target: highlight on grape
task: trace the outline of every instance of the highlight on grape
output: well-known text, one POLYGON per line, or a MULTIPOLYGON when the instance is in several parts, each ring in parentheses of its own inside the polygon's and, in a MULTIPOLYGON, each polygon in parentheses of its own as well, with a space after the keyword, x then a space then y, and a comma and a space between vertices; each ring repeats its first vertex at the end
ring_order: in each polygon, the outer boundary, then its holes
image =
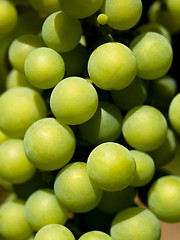
POLYGON ((162 235, 161 221, 171 224, 180 222, 180 186, 179 137, 180 131, 179 52, 178 47, 180 39, 180 0, 155 0, 151 1, 135 0, 0 0, 0 238, 4 240, 149 240, 160 240, 162 235))

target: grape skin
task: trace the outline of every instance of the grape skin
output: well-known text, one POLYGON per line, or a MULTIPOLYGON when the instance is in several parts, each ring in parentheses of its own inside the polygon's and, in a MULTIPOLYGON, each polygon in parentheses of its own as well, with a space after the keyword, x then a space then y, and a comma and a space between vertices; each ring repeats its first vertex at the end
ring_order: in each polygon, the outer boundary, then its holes
POLYGON ((93 149, 89 155, 87 162, 87 171, 90 178, 94 183, 98 187, 104 190, 109 191, 119 191, 123 189, 129 185, 132 181, 134 177, 136 166, 135 161, 132 155, 129 150, 120 144, 113 142, 107 142, 100 144, 93 149))
POLYGON ((12 41, 8 49, 8 58, 12 67, 21 72, 24 73, 24 65, 27 55, 35 48, 44 46, 44 42, 43 42, 42 38, 37 35, 33 34, 23 34, 12 41))
POLYGON ((66 124, 71 125, 75 125, 80 124, 89 120, 95 113, 97 109, 98 105, 98 95, 95 88, 89 81, 85 79, 80 77, 75 77, 73 76, 65 78, 60 82, 56 85, 51 94, 50 99, 50 107, 55 117, 66 124))
POLYGON ((75 48, 78 44, 80 40, 82 33, 82 27, 80 21, 76 19, 70 17, 62 11, 58 11, 51 14, 47 17, 43 23, 42 28, 42 37, 45 43, 48 47, 53 49, 57 51, 58 52, 66 52, 70 51, 75 48))
POLYGON ((79 126, 82 135, 85 140, 94 145, 97 145, 104 142, 117 140, 121 133, 122 125, 122 115, 118 108, 114 105, 113 104, 108 102, 109 101, 99 101, 98 108, 92 118, 91 118, 87 121, 79 126))
POLYGON ((60 122, 54 118, 43 118, 31 125, 26 132, 24 139, 24 146, 25 152, 28 158, 37 168, 49 171, 55 170, 60 168, 67 164, 71 159, 74 153, 76 145, 76 142, 74 134, 71 128, 67 125, 60 122))
POLYGON ((41 228, 36 234, 34 240, 50 240, 48 239, 55 240, 75 240, 75 238, 72 232, 66 227, 60 224, 50 224, 41 228))
POLYGON ((90 16, 96 12, 101 6, 103 2, 103 0, 85 0, 87 1, 79 0, 59 0, 60 5, 63 11, 71 17, 77 19, 86 18, 90 16))
POLYGON ((26 201, 25 206, 25 217, 28 222, 35 231, 37 231, 44 226, 48 225, 49 224, 60 224, 64 225, 66 223, 68 216, 68 212, 66 208, 61 204, 60 204, 55 195, 52 189, 40 189, 36 191, 35 191, 30 195, 26 201))
POLYGON ((29 161, 25 154, 23 144, 23 140, 21 139, 9 139, 0 144, 0 175, 6 179, 13 183, 20 183, 24 182, 28 180, 32 177, 35 172, 35 168, 33 164, 29 161))
POLYGON ((64 61, 60 54, 54 50, 50 48, 45 47, 41 47, 33 50, 27 55, 24 65, 24 71, 27 78, 30 83, 34 86, 41 89, 47 89, 52 88, 56 85, 63 79, 65 72, 65 66, 64 61))
POLYGON ((125 45, 118 42, 110 42, 103 44, 96 48, 91 54, 88 61, 88 73, 93 83, 98 87, 104 90, 119 90, 124 88, 128 86, 134 79, 136 75, 137 71, 137 66, 136 59, 132 51, 125 45))
POLYGON ((114 0, 106 0, 103 3, 102 7, 101 5, 101 12, 107 15, 108 18, 107 23, 108 25, 114 29, 119 30, 126 30, 131 28, 136 25, 138 21, 139 21, 142 14, 142 1, 140 0, 120 0, 122 1, 114 0))
POLYGON ((25 206, 24 202, 20 201, 14 201, 10 200, 6 202, 5 202, 1 205, 0 212, 0 233, 4 238, 9 239, 16 239, 23 240, 29 237, 33 234, 33 231, 31 227, 27 221, 26 220, 24 211, 25 207, 25 206))
POLYGON ((145 32, 135 37, 130 44, 130 49, 132 49, 137 61, 137 74, 140 78, 147 79, 151 80, 159 78, 166 74, 170 68, 172 64, 173 58, 173 52, 172 47, 168 40, 165 37, 158 33, 152 32, 145 32))
POLYGON ((5 91, 0 97, 0 128, 9 136, 15 138, 23 138, 26 131, 32 123, 46 116, 47 112, 47 109, 46 104, 44 100, 40 94, 36 91, 32 89, 25 87, 16 87, 5 91))
POLYGON ((73 212, 80 213, 86 212, 91 210, 96 207, 101 199, 102 195, 102 190, 96 187, 94 183, 90 180, 88 175, 87 172, 87 167, 86 163, 82 162, 73 162, 75 163, 70 163, 60 170, 56 177, 54 184, 54 188, 55 194, 61 203, 69 210, 73 212))

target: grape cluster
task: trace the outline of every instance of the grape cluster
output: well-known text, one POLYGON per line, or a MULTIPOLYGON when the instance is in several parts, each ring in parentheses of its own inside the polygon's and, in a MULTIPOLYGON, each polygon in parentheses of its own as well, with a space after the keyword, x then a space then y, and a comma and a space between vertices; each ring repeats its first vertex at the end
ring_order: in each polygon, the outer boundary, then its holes
POLYGON ((177 153, 180 130, 180 98, 177 65, 176 44, 180 31, 180 0, 156 0, 152 1, 134 0, 0 0, 0 187, 8 195, 0 206, 0 236, 6 240, 134 240, 160 240, 162 231, 160 221, 171 223, 180 222, 180 175, 165 169, 173 160, 177 153), (136 201, 137 196, 147 207, 139 206, 136 201))

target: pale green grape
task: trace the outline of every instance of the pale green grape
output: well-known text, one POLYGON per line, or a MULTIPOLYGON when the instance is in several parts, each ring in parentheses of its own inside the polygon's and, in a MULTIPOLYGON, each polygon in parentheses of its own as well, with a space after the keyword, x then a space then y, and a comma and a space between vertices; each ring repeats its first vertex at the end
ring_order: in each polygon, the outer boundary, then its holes
POLYGON ((18 14, 17 10, 15 6, 12 2, 4 0, 0 0, 0 37, 3 36, 4 36, 12 32, 16 26, 16 25, 18 21, 18 14))
POLYGON ((88 232, 87 232, 80 236, 81 237, 77 239, 80 240, 96 240, 94 239, 99 240, 112 240, 112 239, 107 233, 100 231, 90 231, 88 232))
POLYGON ((41 13, 42 14, 46 14, 48 15, 52 13, 60 10, 61 9, 59 4, 59 0, 31 0, 29 1, 32 6, 36 11, 41 13))
POLYGON ((0 129, 0 144, 10 138, 0 129))
POLYGON ((94 185, 94 184, 90 179, 87 173, 87 168, 86 163, 82 162, 75 162, 67 165, 63 168, 60 171, 56 177, 54 184, 54 188, 55 194, 60 202, 70 211, 80 213, 89 211, 96 207, 101 199, 102 195, 102 190, 101 190, 94 185))
POLYGON ((122 115, 118 108, 113 104, 107 101, 100 101, 97 110, 93 116, 92 118, 91 118, 86 122, 80 125, 80 130, 82 137, 90 143, 96 145, 104 142, 117 140, 121 133, 122 123, 122 115))
POLYGON ((106 14, 102 13, 100 14, 99 14, 97 18, 97 22, 101 25, 103 25, 107 24, 108 20, 108 16, 106 14))
POLYGON ((147 98, 148 90, 146 86, 144 81, 140 78, 139 77, 135 77, 135 78, 131 84, 125 88, 121 90, 111 91, 111 95, 113 103, 118 106, 120 110, 128 111, 129 110, 134 107, 138 105, 144 104, 147 98))
POLYGON ((180 93, 177 93, 173 98, 170 103, 168 110, 168 116, 170 123, 174 130, 178 133, 180 133, 180 112, 179 108, 180 104, 180 93))
POLYGON ((25 60, 27 56, 33 49, 44 46, 44 44, 42 40, 42 38, 37 35, 33 34, 24 34, 14 39, 10 45, 8 51, 8 58, 12 67, 18 70, 19 71, 24 72, 24 66, 25 60))
POLYGON ((141 105, 136 107, 135 107, 128 111, 123 120, 122 131, 122 133, 125 139, 130 146, 138 150, 145 151, 149 151, 157 149, 165 140, 167 133, 168 128, 167 123, 167 121, 163 114, 157 109, 154 107, 147 105, 141 105))
POLYGON ((104 190, 109 191, 119 191, 123 189, 129 185, 132 181, 134 177, 135 173, 135 169, 136 167, 134 158, 130 151, 124 146, 114 142, 106 142, 99 145, 93 149, 89 155, 87 162, 87 171, 90 178, 94 183, 98 187, 104 190))
POLYGON ((30 195, 26 201, 25 206, 25 215, 26 219, 33 229, 37 231, 44 226, 50 224, 60 224, 64 225, 66 223, 68 216, 68 212, 66 208, 58 201, 52 189, 39 189, 34 192, 30 195))
POLYGON ((157 94, 157 98, 160 97, 162 97, 168 99, 168 100, 173 98, 177 92, 178 91, 177 80, 173 77, 168 74, 152 82, 152 86, 153 92, 156 97, 157 94))
POLYGON ((28 158, 36 167, 41 169, 50 171, 55 170, 62 167, 70 161, 74 153, 76 143, 74 134, 70 127, 65 124, 63 124, 54 118, 44 118, 37 121, 30 126, 27 131, 24 137, 24 146, 25 152, 28 158))
POLYGON ((0 127, 4 133, 11 137, 20 138, 24 137, 24 135, 29 126, 34 122, 46 116, 47 111, 45 102, 44 100, 38 92, 32 89, 24 87, 16 87, 5 91, 0 97, 0 127))
POLYGON ((155 150, 147 153, 152 157, 156 167, 160 167, 170 162, 173 158, 175 154, 177 147, 177 139, 175 133, 172 129, 168 128, 167 135, 165 140, 161 146, 155 150))
POLYGON ((131 186, 138 187, 143 186, 150 182, 154 175, 155 171, 155 165, 152 157, 148 154, 144 152, 136 150, 131 150, 131 152, 135 160, 136 164, 136 171, 135 176, 131 184, 131 186))
POLYGON ((19 139, 11 139, 4 141, 0 146, 0 176, 1 176, 6 179, 13 183, 21 183, 26 181, 31 178, 34 173, 35 173, 35 168, 33 164, 29 161, 25 154, 23 144, 23 140, 19 139))
MULTIPOLYGON (((150 6, 148 12, 148 17, 150 22, 156 22, 161 24, 166 27, 171 34, 175 34, 179 32, 180 30, 180 21, 179 12, 178 15, 174 14, 176 12, 172 11, 172 13, 166 4, 166 7, 162 6, 162 3, 159 1, 154 1, 150 6)), ((173 1, 172 2, 173 4, 173 1)), ((178 11, 178 8, 177 9, 178 11)))
POLYGON ((114 217, 110 230, 110 234, 113 239, 114 240, 145 240, 143 239, 150 240, 160 240, 161 232, 161 227, 159 222, 157 218, 152 212, 147 209, 142 208, 138 207, 131 207, 125 209, 121 211, 114 217))
POLYGON ((9 71, 9 72, 6 78, 6 83, 5 81, 6 87, 7 90, 15 87, 28 87, 34 89, 38 90, 36 89, 38 88, 36 88, 31 84, 30 83, 27 79, 24 73, 17 70, 13 68, 9 71))
POLYGON ((123 209, 124 209, 133 205, 134 203, 134 199, 136 194, 136 190, 135 187, 129 186, 119 191, 112 192, 108 191, 104 191, 103 194, 102 198, 100 202, 97 207, 98 207, 99 210, 107 214, 111 214, 112 215, 117 213, 123 209))
POLYGON ((58 11, 49 15, 45 20, 42 26, 42 37, 46 45, 51 48, 59 52, 66 52, 71 50, 77 46, 81 37, 82 33, 82 29, 80 21, 77 19, 72 18, 67 15, 62 11, 58 11))
POLYGON ((144 79, 156 79, 161 77, 167 73, 171 66, 173 58, 173 52, 172 47, 168 40, 165 37, 158 33, 154 32, 147 32, 141 34, 134 38, 130 44, 130 48, 131 48, 136 58, 137 62, 137 76, 138 76, 144 79))
POLYGON ((50 48, 45 47, 41 47, 33 50, 28 54, 25 60, 24 67, 24 71, 26 76, 28 80, 32 85, 41 89, 46 89, 54 87, 57 83, 61 81, 64 76, 65 72, 65 66, 64 61, 59 53, 58 53, 54 50, 50 48))
POLYGON ((137 70, 137 66, 136 59, 132 51, 125 45, 118 42, 109 42, 103 44, 98 47, 92 52, 88 61, 88 71, 90 78, 95 85, 105 90, 119 90, 124 88, 128 86, 134 79, 136 75, 137 70))
POLYGON ((126 30, 131 28, 137 24, 142 14, 142 1, 140 0, 120 0, 122 1, 114 0, 104 0, 103 4, 101 8, 102 13, 106 14, 108 17, 108 19, 107 24, 111 27, 117 30, 126 30))
POLYGON ((63 11, 69 15, 70 16, 74 18, 86 18, 90 16, 96 12, 101 6, 103 2, 103 0, 85 0, 87 1, 79 0, 59 0, 60 5, 63 11))
POLYGON ((87 64, 88 58, 88 51, 86 47, 79 43, 73 50, 67 52, 61 53, 61 55, 65 63, 65 73, 66 77, 71 76, 78 76, 84 72, 85 72, 87 64))
POLYGON ((13 183, 4 178, 3 179, 0 175, 0 187, 4 189, 9 192, 12 192, 13 190, 13 183))
POLYGON ((163 25, 156 22, 150 22, 143 24, 138 27, 135 31, 135 32, 139 34, 147 32, 156 32, 162 35, 167 38, 167 39, 171 44, 172 42, 171 35, 167 28, 163 26, 163 25))
POLYGON ((179 176, 171 175, 167 175, 169 176, 164 176, 155 181, 149 190, 148 195, 148 206, 153 213, 160 219, 163 221, 172 223, 175 222, 180 222, 180 204, 179 206, 180 198, 180 178, 179 176))
POLYGON ((48 239, 55 240, 75 240, 75 238, 72 232, 66 227, 62 225, 58 224, 49 224, 49 225, 42 227, 36 234, 34 240, 50 240, 48 239))
POLYGON ((150 81, 152 82, 149 89, 149 95, 151 103, 164 113, 167 117, 167 111, 169 107, 169 105, 173 97, 177 94, 178 90, 178 87, 177 80, 173 77, 168 74, 167 74, 162 77, 155 80, 156 81, 150 81))
POLYGON ((24 34, 39 34, 39 33, 41 30, 43 22, 43 19, 37 12, 30 9, 31 10, 23 11, 19 16, 19 20, 17 26, 15 30, 16 30, 17 37, 18 37, 24 34))
POLYGON ((22 202, 17 200, 15 201, 7 201, 2 204, 0 208, 0 235, 6 239, 12 239, 23 240, 29 237, 33 234, 33 231, 31 227, 26 220, 25 217, 24 208, 25 210, 24 202, 22 202))
POLYGON ((65 123, 71 125, 75 125, 80 124, 87 121, 93 116, 97 109, 98 105, 98 96, 96 90, 92 84, 88 81, 83 78, 79 77, 73 77, 73 76, 64 79, 56 85, 51 94, 50 99, 50 106, 52 111, 56 118, 65 123))

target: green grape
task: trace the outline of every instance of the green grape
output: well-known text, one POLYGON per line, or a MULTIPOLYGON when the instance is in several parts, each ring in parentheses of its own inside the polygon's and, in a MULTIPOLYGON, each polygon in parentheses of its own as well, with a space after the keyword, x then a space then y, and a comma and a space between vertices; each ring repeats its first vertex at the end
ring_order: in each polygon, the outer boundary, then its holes
POLYGON ((19 71, 24 72, 24 66, 25 60, 28 54, 35 48, 44 46, 44 44, 42 40, 38 35, 32 34, 24 34, 14 39, 10 45, 8 51, 8 58, 12 67, 19 71))
POLYGON ((135 107, 128 111, 123 120, 122 131, 122 133, 125 139, 130 146, 138 150, 143 151, 151 151, 157 149, 165 140, 167 133, 168 128, 166 119, 162 113, 157 109, 154 107, 147 105, 142 105, 135 107))
POLYGON ((24 207, 25 209, 24 202, 23 202, 16 200, 14 201, 7 201, 2 204, 0 208, 0 235, 6 239, 12 240, 14 239, 23 240, 29 237, 33 234, 33 231, 31 227, 26 220, 25 218, 24 207))
POLYGON ((36 88, 31 84, 30 83, 27 79, 24 73, 17 70, 13 68, 9 71, 9 72, 6 78, 6 83, 5 81, 6 88, 7 90, 15 87, 28 87, 34 89, 38 90, 36 89, 38 88, 36 88))
POLYGON ((119 191, 112 192, 108 191, 104 191, 103 194, 102 198, 100 202, 97 207, 98 207, 99 210, 107 214, 109 214, 113 215, 124 209, 133 205, 134 203, 134 199, 136 194, 136 190, 135 187, 129 186, 119 191))
POLYGON ((110 230, 110 234, 113 239, 114 240, 145 240, 143 239, 150 240, 160 240, 161 234, 161 227, 159 222, 157 218, 152 212, 147 209, 142 208, 138 207, 131 207, 125 209, 121 211, 114 217, 110 230))
POLYGON ((102 196, 102 190, 101 190, 95 186, 93 182, 92 183, 87 173, 87 168, 86 163, 82 162, 73 162, 75 163, 70 163, 60 170, 56 177, 54 184, 54 188, 55 194, 60 202, 69 210, 73 212, 81 213, 89 211, 96 207, 100 201, 102 196))
POLYGON ((131 48, 136 58, 137 62, 137 76, 138 76, 144 79, 156 79, 161 77, 167 73, 171 66, 173 58, 173 52, 172 47, 168 40, 165 37, 158 33, 154 32, 146 32, 139 35, 132 40, 130 44, 130 48, 131 48))
POLYGON ((173 10, 173 12, 170 11, 166 4, 165 8, 160 1, 154 1, 150 6, 148 12, 148 17, 150 22, 156 22, 162 25, 168 29, 168 30, 171 34, 175 34, 179 32, 180 30, 180 23, 179 12, 177 17, 176 13, 175 15, 173 10))
POLYGON ((23 11, 19 16, 19 20, 17 24, 16 31, 16 37, 18 37, 24 34, 39 34, 39 33, 41 30, 43 22, 43 18, 36 12, 30 9, 31 10, 23 11))
POLYGON ((180 15, 179 17, 180 13, 180 2, 177 0, 164 0, 164 4, 165 3, 167 8, 170 13, 179 19, 180 22, 180 15))
POLYGON ((93 145, 97 145, 104 142, 117 140, 121 133, 122 123, 122 115, 118 108, 113 104, 107 101, 100 101, 97 110, 93 116, 92 118, 91 118, 86 122, 80 125, 79 124, 81 134, 83 138, 93 145))
POLYGON ((42 13, 40 14, 44 14, 48 15, 55 12, 60 10, 61 8, 60 9, 59 1, 57 0, 29 0, 29 1, 31 5, 36 11, 42 13))
POLYGON ((34 240, 50 240, 48 239, 55 240, 75 240, 75 238, 72 232, 66 227, 60 224, 50 224, 41 228, 36 234, 34 240))
POLYGON ((60 204, 55 195, 52 189, 39 189, 31 194, 28 198, 25 204, 25 218, 35 231, 37 231, 44 226, 48 225, 49 224, 60 224, 64 225, 66 223, 68 216, 68 212, 66 208, 61 204, 60 204))
POLYGON ((125 45, 118 42, 109 42, 103 44, 98 47, 92 52, 88 61, 88 71, 90 78, 95 85, 104 90, 119 90, 124 88, 128 86, 134 79, 136 75, 137 70, 137 66, 136 59, 132 51, 125 45))
POLYGON ((101 231, 97 231, 97 230, 95 231, 91 231, 87 232, 80 236, 81 237, 77 239, 80 240, 96 240, 94 239, 99 240, 112 240, 112 238, 106 233, 101 231))
POLYGON ((61 55, 65 63, 65 65, 66 77, 71 76, 78 76, 85 72, 87 64, 88 58, 88 51, 86 47, 79 43, 73 50, 67 52, 61 53, 61 55))
POLYGON ((34 236, 35 235, 31 236, 25 240, 34 240, 34 236))
POLYGON ((137 187, 136 190, 137 188, 137 194, 139 198, 142 202, 147 207, 148 204, 147 203, 148 192, 153 183, 158 179, 163 176, 171 175, 172 173, 163 167, 164 168, 156 168, 155 173, 151 181, 147 184, 141 187, 137 187))
POLYGON ((140 0, 120 0, 122 1, 114 0, 104 0, 103 4, 100 11, 108 16, 108 20, 107 24, 111 27, 117 30, 126 30, 131 28, 137 24, 142 14, 142 1, 140 0))
POLYGON ((173 98, 170 103, 168 110, 168 116, 170 123, 174 130, 178 133, 180 133, 180 120, 179 122, 180 117, 180 113, 179 109, 180 103, 180 93, 177 93, 173 98))
POLYGON ((38 92, 32 89, 25 87, 16 87, 5 91, 0 97, 0 127, 2 131, 6 134, 11 137, 20 138, 24 137, 24 135, 29 126, 34 122, 46 116, 47 108, 46 110, 46 105, 44 100, 38 92))
POLYGON ((0 175, 0 188, 2 188, 6 190, 8 192, 12 192, 13 190, 13 183, 4 178, 3 179, 0 175))
POLYGON ((79 77, 73 77, 73 76, 64 79, 56 85, 51 94, 50 99, 50 107, 52 111, 56 118, 65 123, 71 125, 75 125, 80 124, 89 120, 95 113, 97 109, 98 105, 98 95, 95 88, 94 87, 90 82, 83 78, 79 77))
POLYGON ((0 144, 9 139, 9 138, 0 128, 0 144))
POLYGON ((153 158, 156 168, 160 167, 170 162, 173 158, 175 154, 175 152, 177 148, 177 141, 175 133, 172 129, 168 128, 167 135, 165 140, 161 146, 155 150, 147 153, 153 158))
POLYGON ((131 152, 135 160, 136 164, 136 171, 135 176, 131 184, 131 186, 138 187, 143 186, 150 182, 154 175, 155 171, 155 165, 153 160, 152 157, 148 154, 144 152, 136 150, 131 150, 131 152))
POLYGON ((135 77, 135 78, 131 84, 125 88, 121 90, 111 91, 111 95, 113 103, 116 105, 117 105, 120 110, 127 111, 136 106, 144 104, 147 98, 148 90, 147 92, 147 87, 142 79, 138 77, 135 77))
POLYGON ((176 79, 168 74, 167 74, 162 77, 157 79, 154 82, 153 80, 151 86, 150 84, 149 93, 149 98, 151 102, 152 105, 156 107, 165 114, 166 118, 168 116, 167 112, 168 112, 169 105, 173 97, 177 94, 178 90, 178 85, 176 79))
POLYGON ((4 141, 0 146, 0 176, 1 176, 6 179, 13 183, 21 183, 26 181, 32 177, 32 176, 35 172, 35 168, 28 159, 25 154, 23 144, 23 140, 19 139, 11 139, 4 141))
POLYGON ((104 25, 107 24, 108 20, 108 16, 106 14, 102 13, 97 16, 97 21, 100 25, 104 25))
POLYGON ((176 79, 168 74, 167 74, 162 77, 153 81, 152 82, 152 89, 153 95, 157 96, 157 98, 163 98, 163 100, 168 99, 166 100, 171 100, 176 94, 178 89, 177 88, 177 83, 176 79))
POLYGON ((49 171, 58 169, 62 167, 70 161, 74 153, 76 144, 75 139, 74 133, 68 125, 62 123, 54 118, 43 118, 33 123, 28 129, 25 134, 24 139, 24 146, 25 152, 29 160, 38 168, 49 171))
POLYGON ((82 27, 80 21, 77 19, 72 18, 67 15, 62 11, 58 11, 49 15, 45 20, 42 26, 42 37, 46 45, 51 48, 59 52, 66 52, 70 51, 76 47, 79 43, 82 33, 82 27))
POLYGON ((117 143, 113 142, 106 142, 99 145, 93 149, 89 155, 87 162, 87 171, 90 178, 94 183, 98 187, 104 190, 109 191, 119 191, 123 189, 129 185, 132 181, 134 177, 136 168, 135 161, 131 153, 128 149, 121 145, 117 143))
POLYGON ((160 34, 167 38, 167 39, 171 44, 172 42, 172 40, 171 35, 167 28, 163 26, 163 25, 156 22, 148 22, 148 23, 140 25, 135 31, 138 35, 139 34, 147 32, 155 32, 160 34))
POLYGON ((82 18, 86 18, 90 16, 96 12, 97 11, 98 11, 101 6, 103 2, 103 0, 85 0, 87 1, 79 0, 59 0, 60 5, 63 11, 67 14, 73 18, 78 18, 78 19, 82 18))
POLYGON ((50 48, 45 47, 41 47, 33 50, 28 54, 25 60, 24 67, 24 71, 26 76, 28 80, 32 85, 41 89, 45 89, 52 88, 58 83, 61 81, 64 76, 65 72, 65 66, 64 61, 59 53, 58 53, 54 50, 50 48))
POLYGON ((18 14, 17 10, 15 6, 12 2, 4 0, 0 0, 0 37, 7 35, 12 32, 15 28, 17 24, 18 20, 18 14))
POLYGON ((163 176, 156 180, 150 188, 148 192, 148 206, 153 213, 160 219, 163 221, 172 223, 179 222, 180 222, 180 204, 179 206, 180 198, 180 177, 178 176, 173 175, 169 175, 167 176, 163 176))

